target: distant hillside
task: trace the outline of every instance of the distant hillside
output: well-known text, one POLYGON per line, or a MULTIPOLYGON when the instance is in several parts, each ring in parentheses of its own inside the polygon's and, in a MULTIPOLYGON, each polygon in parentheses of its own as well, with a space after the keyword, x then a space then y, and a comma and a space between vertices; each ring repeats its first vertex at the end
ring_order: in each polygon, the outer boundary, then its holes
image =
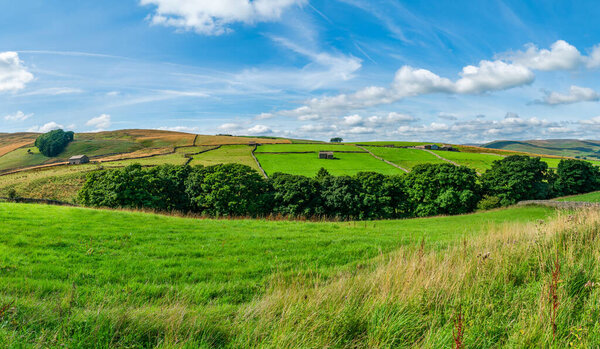
POLYGON ((548 155, 572 157, 595 159, 600 159, 600 141, 588 140, 560 139, 553 139, 549 140, 508 141, 496 141, 483 145, 483 147, 493 149, 499 149, 548 155))

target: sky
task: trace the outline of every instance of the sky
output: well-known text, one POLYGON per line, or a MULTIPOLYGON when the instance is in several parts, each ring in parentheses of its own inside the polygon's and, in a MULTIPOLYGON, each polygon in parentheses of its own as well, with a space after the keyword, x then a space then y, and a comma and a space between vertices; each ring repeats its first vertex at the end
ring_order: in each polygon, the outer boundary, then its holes
POLYGON ((71 0, 0 1, 0 132, 44 132, 57 128, 86 132, 133 128, 161 129, 206 134, 262 135, 325 140, 336 136, 348 141, 387 140, 439 141, 457 143, 482 143, 495 140, 555 139, 559 138, 600 139, 600 28, 597 24, 600 8, 594 1, 458 0, 423 1, 373 0, 71 0))

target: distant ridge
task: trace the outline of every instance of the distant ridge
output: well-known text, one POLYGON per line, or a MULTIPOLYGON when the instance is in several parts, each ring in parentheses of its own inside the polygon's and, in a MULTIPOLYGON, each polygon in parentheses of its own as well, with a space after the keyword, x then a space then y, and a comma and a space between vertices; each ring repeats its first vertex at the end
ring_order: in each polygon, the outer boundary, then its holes
POLYGON ((506 140, 501 140, 488 143, 482 146, 491 149, 499 149, 526 152, 538 154, 560 156, 581 158, 600 159, 600 141, 590 140, 562 139, 549 139, 547 140, 526 140, 522 141, 506 140))

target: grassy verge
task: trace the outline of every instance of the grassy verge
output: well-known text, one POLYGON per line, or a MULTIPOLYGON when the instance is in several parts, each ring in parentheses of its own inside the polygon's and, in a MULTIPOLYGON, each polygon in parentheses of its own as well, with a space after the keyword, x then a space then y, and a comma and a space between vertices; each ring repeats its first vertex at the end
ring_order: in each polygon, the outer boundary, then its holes
MULTIPOLYGON (((389 253, 404 246, 409 250, 424 240, 427 254, 443 256, 448 247, 464 238, 471 239, 491 226, 507 221, 522 222, 548 218, 554 211, 537 207, 515 208, 461 216, 393 221, 329 223, 247 220, 198 220, 147 214, 49 206, 0 204, 0 309, 6 308, 0 316, 0 344, 5 347, 29 344, 41 347, 245 347, 249 346, 296 347, 349 346, 349 341, 364 347, 371 343, 364 335, 365 318, 391 336, 397 332, 386 324, 396 315, 380 304, 381 328, 372 313, 361 314, 364 309, 359 303, 373 305, 386 299, 374 292, 372 300, 366 293, 362 298, 350 298, 347 306, 354 304, 356 312, 325 297, 317 312, 302 319, 301 324, 291 333, 291 324, 317 304, 315 296, 354 275, 372 275, 389 253), (285 315, 285 310, 284 287, 289 287, 289 306, 297 308, 298 313, 285 315), (328 320, 334 320, 336 331, 320 331, 328 320), (355 325, 360 332, 351 332, 355 325)), ((346 284, 339 292, 353 297, 357 290, 346 284)), ((430 318, 411 314, 420 324, 430 318)), ((425 293, 427 303, 435 300, 425 293)))
POLYGON ((600 202, 600 192, 593 192, 584 194, 565 197, 554 199, 557 201, 564 201, 585 202, 600 202))

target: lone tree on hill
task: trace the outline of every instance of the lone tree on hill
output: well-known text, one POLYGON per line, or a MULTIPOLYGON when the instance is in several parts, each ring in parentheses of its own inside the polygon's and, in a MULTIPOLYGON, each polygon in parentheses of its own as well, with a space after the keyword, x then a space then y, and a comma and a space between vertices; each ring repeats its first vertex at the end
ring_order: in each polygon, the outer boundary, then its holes
POLYGON ((334 137, 336 138, 331 138, 330 141, 332 143, 339 143, 343 142, 343 139, 339 137, 334 137))
POLYGON ((35 145, 39 150, 42 154, 48 157, 52 157, 56 156, 62 152, 71 141, 73 141, 74 135, 73 131, 66 132, 61 129, 57 129, 41 135, 35 140, 35 145))

